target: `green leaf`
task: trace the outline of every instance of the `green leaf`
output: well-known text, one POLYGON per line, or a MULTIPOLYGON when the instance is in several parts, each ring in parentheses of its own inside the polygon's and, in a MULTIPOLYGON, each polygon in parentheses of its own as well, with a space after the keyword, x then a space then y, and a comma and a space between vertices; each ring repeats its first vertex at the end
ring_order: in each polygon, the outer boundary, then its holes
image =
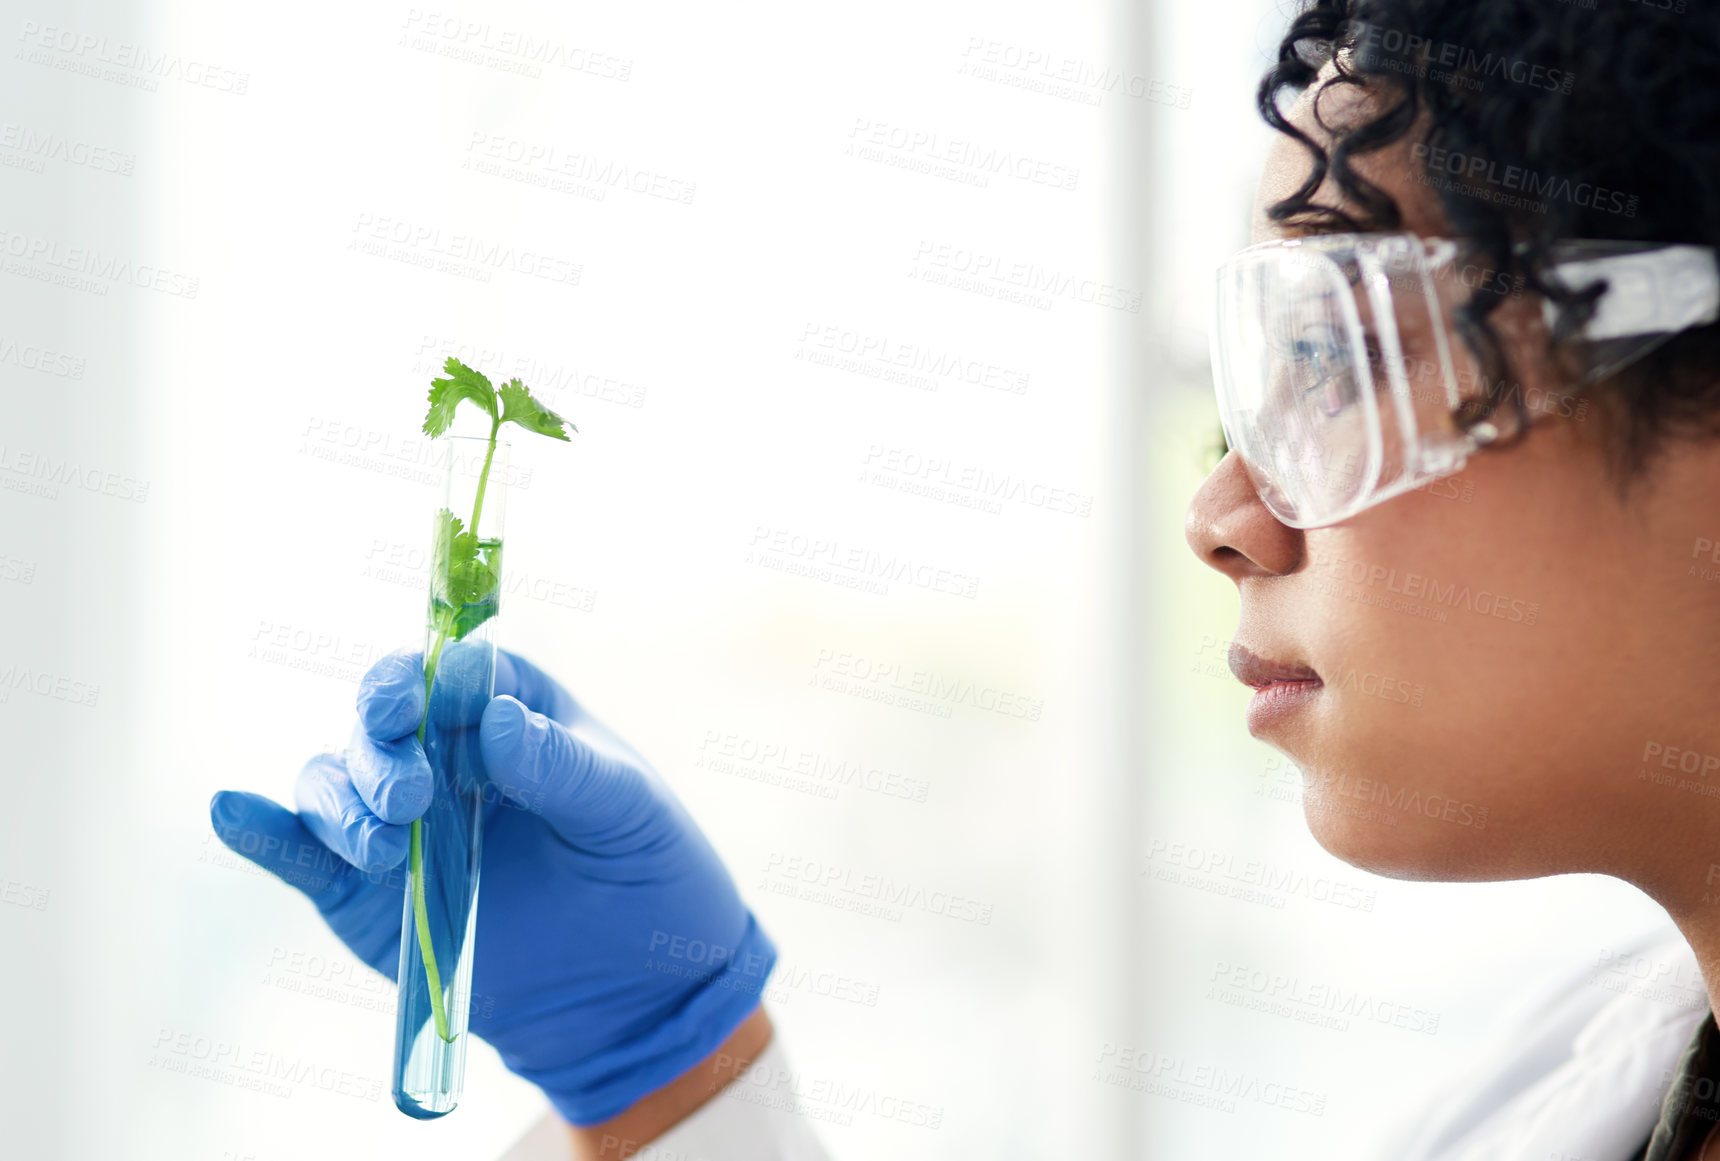
POLYGON ((486 544, 468 536, 462 538, 469 543, 469 548, 457 539, 456 548, 470 554, 458 567, 450 587, 459 601, 450 603, 457 609, 452 635, 457 641, 499 612, 500 566, 501 544, 493 542, 486 544))
POLYGON ((498 392, 504 406, 500 422, 516 424, 530 431, 566 441, 571 440, 563 425, 577 431, 577 427, 537 401, 519 379, 515 378, 502 385, 498 392))
POLYGON ((431 582, 431 596, 435 606, 454 611, 452 637, 457 640, 498 613, 502 545, 497 541, 484 542, 465 529, 462 521, 448 509, 438 511, 435 530, 431 582))
POLYGON ((497 615, 499 611, 499 600, 493 594, 488 600, 462 606, 456 616, 451 634, 454 640, 461 640, 470 632, 486 621, 497 615))
POLYGON ((448 357, 444 367, 447 378, 433 379, 429 394, 429 410, 422 427, 425 434, 434 437, 443 435, 452 424, 457 404, 463 399, 469 399, 481 407, 494 421, 496 417, 496 392, 488 378, 452 357, 448 357))
POLYGON ((464 542, 469 539, 463 535, 464 529, 462 521, 449 510, 444 508, 438 511, 434 531, 430 588, 433 601, 439 604, 458 607, 454 598, 452 578, 458 561, 456 553, 464 551, 464 542))
POLYGON ((476 537, 466 530, 462 521, 446 508, 438 512, 434 543, 431 585, 433 597, 443 604, 456 608, 482 598, 493 586, 487 570, 487 562, 480 558, 480 544, 476 537))

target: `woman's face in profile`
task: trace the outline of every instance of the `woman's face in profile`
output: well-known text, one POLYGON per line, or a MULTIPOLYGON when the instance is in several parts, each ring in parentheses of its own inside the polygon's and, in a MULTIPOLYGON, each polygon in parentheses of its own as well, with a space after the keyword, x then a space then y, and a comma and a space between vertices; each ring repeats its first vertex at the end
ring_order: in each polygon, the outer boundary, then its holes
MULTIPOLYGON (((1701 793, 1704 778, 1720 794, 1720 580, 1704 579, 1699 546, 1720 542, 1720 443, 1670 441, 1628 489, 1609 471, 1605 409, 1561 386, 1547 367, 1532 298, 1504 308, 1502 333, 1535 421, 1522 440, 1472 455, 1462 471, 1326 527, 1301 531, 1279 523, 1261 503, 1236 452, 1229 453, 1197 492, 1188 511, 1187 538, 1198 557, 1236 582, 1241 608, 1233 646, 1283 670, 1313 669, 1319 684, 1255 695, 1250 731, 1287 755, 1302 770, 1308 826, 1328 851, 1360 867, 1405 879, 1502 879, 1577 871, 1615 873, 1664 901, 1699 894, 1720 846, 1707 839, 1720 819, 1720 798, 1701 793)), ((1446 237, 1436 193, 1420 182, 1411 138, 1354 160, 1356 169, 1396 200, 1407 232, 1446 237)), ((1268 221, 1263 210, 1300 185, 1311 169, 1307 151, 1281 136, 1269 154, 1259 188, 1256 241, 1297 234, 1268 221)), ((1323 121, 1335 124, 1360 90, 1332 89, 1320 100, 1323 121)), ((1305 94, 1290 119, 1317 141, 1326 141, 1305 94)), ((1316 200, 1340 205, 1328 186, 1316 200)))

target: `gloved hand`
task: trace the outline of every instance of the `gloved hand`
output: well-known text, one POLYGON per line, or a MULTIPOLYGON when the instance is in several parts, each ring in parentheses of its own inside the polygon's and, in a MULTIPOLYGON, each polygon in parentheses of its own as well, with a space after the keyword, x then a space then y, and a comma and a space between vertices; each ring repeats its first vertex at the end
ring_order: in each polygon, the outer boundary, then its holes
MULTIPOLYGON (((538 668, 498 649, 494 699, 469 698, 458 711, 473 726, 487 784, 470 1030, 496 1047, 508 1068, 543 1088, 564 1120, 580 1126, 604 1121, 710 1056, 756 1007, 776 954, 706 837, 648 764, 538 668)), ((425 697, 421 654, 402 651, 378 661, 360 682, 357 723, 345 756, 318 755, 299 774, 296 814, 257 794, 222 790, 211 801, 212 822, 226 845, 305 892, 332 929, 360 959, 393 979, 397 971, 409 826, 432 801, 431 771, 415 734, 425 697)), ((437 685, 454 678, 445 659, 437 685)))

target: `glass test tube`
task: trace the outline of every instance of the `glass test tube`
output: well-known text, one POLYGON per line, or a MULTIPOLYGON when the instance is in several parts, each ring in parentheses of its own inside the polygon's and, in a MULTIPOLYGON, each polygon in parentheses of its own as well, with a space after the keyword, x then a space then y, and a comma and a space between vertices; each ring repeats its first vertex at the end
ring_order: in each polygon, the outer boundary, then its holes
POLYGON ((429 613, 424 655, 428 699, 421 737, 434 779, 434 801, 416 826, 408 859, 399 962, 397 1016, 392 1090, 396 1106, 405 1114, 422 1120, 443 1116, 456 1106, 463 1086, 482 846, 483 770, 478 751, 478 725, 494 687, 496 614, 499 610, 502 540, 508 483, 508 443, 468 437, 442 437, 435 445, 440 453, 441 497, 432 539, 429 613), (460 530, 477 534, 478 581, 459 545, 438 553, 436 537, 452 532, 448 514, 460 520, 460 530), (499 583, 485 584, 482 570, 489 570, 499 583))

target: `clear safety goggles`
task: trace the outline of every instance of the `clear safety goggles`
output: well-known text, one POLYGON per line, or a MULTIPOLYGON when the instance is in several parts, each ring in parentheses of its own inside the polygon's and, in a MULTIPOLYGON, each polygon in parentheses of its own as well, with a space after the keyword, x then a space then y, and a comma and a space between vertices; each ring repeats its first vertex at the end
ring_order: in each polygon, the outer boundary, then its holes
MULTIPOLYGON (((1219 267, 1212 344, 1213 371, 1226 442, 1239 453, 1265 506, 1285 525, 1305 529, 1335 523, 1400 494, 1461 470, 1469 455, 1499 434, 1488 422, 1463 430, 1454 418, 1464 398, 1479 395, 1483 373, 1452 325, 1453 315, 1489 277, 1500 280, 1492 289, 1509 293, 1507 279, 1459 260, 1456 242, 1404 234, 1344 234, 1281 240, 1249 247, 1219 267)), ((1576 292, 1605 280, 1607 287, 1579 336, 1589 357, 1584 382, 1610 375, 1683 330, 1720 319, 1720 279, 1713 251, 1704 247, 1582 240, 1556 246, 1547 279, 1576 292)), ((1544 300, 1539 324, 1552 332, 1557 308, 1544 300)))

